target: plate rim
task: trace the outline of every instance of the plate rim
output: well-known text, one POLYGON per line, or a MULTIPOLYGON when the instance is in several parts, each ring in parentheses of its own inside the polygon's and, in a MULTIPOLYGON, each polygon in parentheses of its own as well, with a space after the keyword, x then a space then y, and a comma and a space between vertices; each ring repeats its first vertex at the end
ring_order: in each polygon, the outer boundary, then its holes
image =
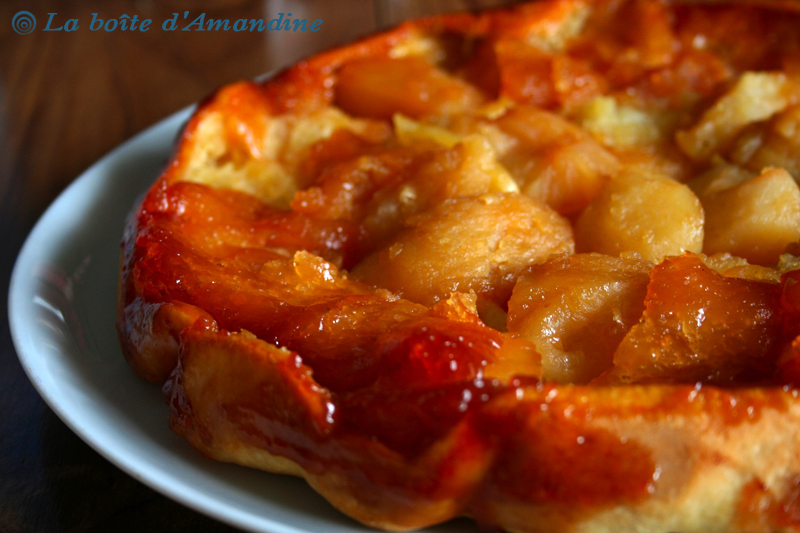
MULTIPOLYGON (((169 133, 174 138, 181 133, 199 104, 194 103, 179 110, 160 120, 116 146, 82 172, 50 203, 30 230, 14 262, 9 285, 7 308, 11 338, 17 358, 26 376, 45 403, 67 427, 85 443, 102 457, 134 479, 160 494, 205 516, 210 517, 230 526, 248 531, 264 533, 308 533, 308 530, 262 515, 256 515, 243 509, 235 509, 186 483, 177 488, 168 481, 171 477, 160 478, 146 470, 137 469, 139 458, 131 460, 96 438, 79 423, 79 416, 65 408, 58 399, 58 391, 47 388, 32 361, 37 355, 28 353, 29 349, 22 337, 31 327, 19 311, 24 306, 23 301, 35 293, 30 290, 36 283, 29 280, 30 273, 27 267, 35 265, 38 254, 34 249, 35 245, 44 239, 42 235, 52 224, 51 219, 57 218, 57 213, 76 196, 92 189, 92 185, 101 183, 109 178, 102 171, 128 151, 135 153, 148 138, 169 133)), ((174 139, 169 149, 170 154, 161 167, 165 169, 174 154, 177 143, 174 139)), ((268 78, 272 73, 257 77, 258 81, 268 78)))

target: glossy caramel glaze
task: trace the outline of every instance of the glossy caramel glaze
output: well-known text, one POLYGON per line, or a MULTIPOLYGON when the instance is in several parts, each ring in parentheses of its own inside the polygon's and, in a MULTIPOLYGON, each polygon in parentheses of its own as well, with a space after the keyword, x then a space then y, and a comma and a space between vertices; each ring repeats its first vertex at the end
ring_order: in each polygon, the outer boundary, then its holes
MULTIPOLYGON (((728 188, 755 182, 759 192, 796 187, 790 178, 752 167, 765 159, 792 169, 793 111, 800 102, 800 19, 789 4, 698 6, 641 0, 623 2, 554 0, 493 12, 428 18, 309 59, 261 84, 242 82, 223 88, 200 106, 182 134, 172 160, 131 218, 123 241, 118 327, 125 356, 139 376, 164 386, 172 428, 209 457, 303 477, 335 506, 366 524, 387 529, 412 529, 467 514, 483 525, 515 531, 775 531, 799 528, 800 428, 800 276, 790 253, 777 264, 752 264, 731 255, 704 256, 704 214, 728 188), (752 94, 763 95, 763 110, 736 103, 752 94)), ((778 220, 755 216, 748 190, 725 197, 731 210, 747 214, 749 257, 764 257, 758 242, 769 241, 770 249, 791 249, 793 203, 778 220)))

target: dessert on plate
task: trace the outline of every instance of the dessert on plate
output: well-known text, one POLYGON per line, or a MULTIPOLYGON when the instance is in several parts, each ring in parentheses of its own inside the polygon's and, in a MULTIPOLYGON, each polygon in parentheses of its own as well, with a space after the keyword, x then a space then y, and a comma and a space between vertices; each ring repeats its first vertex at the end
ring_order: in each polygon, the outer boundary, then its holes
POLYGON ((652 0, 544 0, 499 10, 424 18, 308 59, 262 83, 242 82, 222 88, 199 106, 178 142, 173 158, 130 218, 123 241, 118 326, 124 354, 137 375, 164 387, 171 428, 209 458, 302 477, 335 507, 365 524, 390 530, 414 529, 464 515, 485 526, 518 532, 603 531, 795 531, 800 524, 800 258, 800 9, 791 1, 689 3, 652 0))

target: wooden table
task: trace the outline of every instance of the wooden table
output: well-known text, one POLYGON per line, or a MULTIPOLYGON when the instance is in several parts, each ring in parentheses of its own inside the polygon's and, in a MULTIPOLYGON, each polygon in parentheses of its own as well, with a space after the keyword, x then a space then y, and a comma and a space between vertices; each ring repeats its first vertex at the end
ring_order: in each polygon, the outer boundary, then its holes
POLYGON ((42 401, 22 371, 10 338, 6 305, 10 273, 19 248, 36 219, 61 190, 98 158, 136 133, 226 83, 289 65, 302 57, 415 15, 503 4, 505 0, 269 0, 265 1, 235 0, 95 0, 75 2, 4 0, 0 7, 0 532, 140 532, 145 531, 204 532, 231 531, 233 529, 192 511, 152 491, 107 462, 72 433, 42 401), (296 18, 324 19, 319 33, 163 32, 160 23, 186 10, 193 16, 205 12, 209 18, 272 18, 281 12, 292 12, 296 18), (105 20, 125 14, 155 21, 149 32, 90 31, 92 13, 105 20), (37 19, 37 28, 26 36, 14 32, 10 21, 19 10, 29 10, 37 19), (49 13, 57 13, 49 27, 56 28, 73 18, 79 19, 77 31, 45 31, 49 13))

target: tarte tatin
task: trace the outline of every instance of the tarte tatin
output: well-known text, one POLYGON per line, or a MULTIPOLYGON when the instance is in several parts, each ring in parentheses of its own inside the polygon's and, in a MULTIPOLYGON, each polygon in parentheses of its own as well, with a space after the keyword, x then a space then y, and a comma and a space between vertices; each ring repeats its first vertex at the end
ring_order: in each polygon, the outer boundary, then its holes
POLYGON ((223 88, 201 104, 183 131, 174 156, 135 212, 124 235, 118 325, 125 356, 138 375, 164 387, 171 428, 209 458, 302 477, 338 509, 367 525, 393 530, 418 528, 464 515, 484 526, 516 532, 763 532, 800 530, 800 258, 800 11, 794 2, 746 2, 706 5, 648 0, 547 0, 496 11, 428 17, 304 61, 263 83, 241 82, 223 88))

